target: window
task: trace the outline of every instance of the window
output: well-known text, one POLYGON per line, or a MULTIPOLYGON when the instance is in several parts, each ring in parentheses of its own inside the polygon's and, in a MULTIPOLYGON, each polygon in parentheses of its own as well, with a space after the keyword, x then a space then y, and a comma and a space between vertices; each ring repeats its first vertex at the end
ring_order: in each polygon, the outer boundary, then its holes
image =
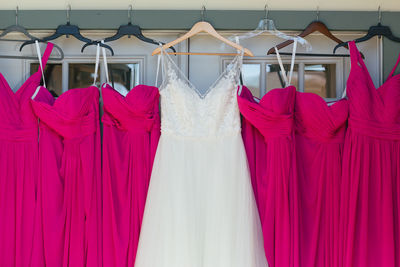
POLYGON ((135 86, 139 84, 140 76, 140 67, 139 63, 128 63, 124 64, 118 63, 114 63, 112 64, 108 64, 108 66, 110 81, 113 85, 118 91, 129 91, 135 86))
MULTIPOLYGON (((281 71, 279 64, 266 64, 266 92, 267 92, 275 88, 280 88, 285 87, 285 84, 284 77, 281 71)), ((291 80, 291 85, 297 86, 295 87, 298 88, 298 64, 294 64, 293 72, 291 80)), ((283 64, 285 70, 286 70, 288 78, 289 80, 289 76, 290 64, 283 64)))
MULTIPOLYGON (((57 64, 49 63, 51 64, 47 64, 44 70, 44 76, 46 80, 46 85, 48 89, 53 95, 53 96, 57 96, 61 94, 62 92, 62 66, 61 64, 57 64)), ((30 67, 30 73, 31 75, 37 71, 40 68, 39 63, 32 63, 30 67)), ((43 81, 41 79, 41 85, 43 85, 43 81)))
MULTIPOLYGON (((93 84, 94 79, 95 65, 96 64, 78 63, 71 63, 73 64, 68 64, 68 88, 81 88, 88 87, 93 84)), ((100 84, 99 78, 97 78, 96 85, 99 86, 100 84)))
POLYGON ((260 67, 261 69, 260 64, 243 64, 242 67, 242 74, 243 84, 245 84, 251 91, 254 96, 259 97, 260 97, 260 91, 261 93, 260 86, 260 76, 261 72, 260 67))
MULTIPOLYGON (((94 80, 95 63, 93 61, 93 57, 91 57, 86 60, 81 58, 65 58, 63 63, 47 63, 45 70, 45 75, 47 88, 52 92, 54 96, 59 96, 64 92, 72 88, 84 88, 92 85, 94 80)), ((144 57, 134 58, 120 58, 114 57, 108 64, 108 68, 110 81, 116 89, 124 89, 121 91, 129 91, 135 86, 143 82, 144 72, 144 57)), ((96 82, 96 86, 99 87, 102 83, 106 81, 103 62, 101 60, 98 72, 98 76, 96 82)), ((29 62, 29 67, 31 74, 37 71, 40 65, 36 62, 29 62)))
MULTIPOLYGON (((311 92, 319 95, 328 100, 336 99, 341 96, 345 86, 344 81, 344 58, 297 57, 294 67, 291 84, 296 86, 297 90, 303 92, 311 92)), ((242 77, 243 83, 252 91, 253 95, 259 98, 272 89, 285 87, 284 79, 279 66, 275 57, 256 57, 254 58, 246 58, 243 63, 242 70, 242 77), (262 72, 266 75, 261 75, 262 72)), ((290 58, 283 58, 283 64, 287 74, 290 69, 290 58)), ((231 58, 222 58, 222 66, 225 67, 229 64, 231 58)))
POLYGON ((310 92, 315 93, 325 98, 337 98, 336 91, 336 64, 306 64, 304 68, 304 92, 310 92))

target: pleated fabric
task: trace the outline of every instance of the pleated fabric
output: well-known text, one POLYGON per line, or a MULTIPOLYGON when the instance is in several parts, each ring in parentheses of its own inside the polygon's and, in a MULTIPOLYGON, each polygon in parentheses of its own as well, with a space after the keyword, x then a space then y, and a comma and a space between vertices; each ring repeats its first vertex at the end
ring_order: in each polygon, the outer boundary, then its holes
MULTIPOLYGON (((38 181, 38 123, 30 104, 30 100, 40 83, 42 75, 41 68, 29 77, 17 91, 13 91, 2 74, 0 74, 0 265, 4 267, 25 267, 30 265, 32 258, 35 223, 37 187, 38 181)), ((54 44, 48 43, 42 61, 45 66, 54 44)))
POLYGON ((316 94, 297 92, 295 104, 295 140, 299 190, 300 238, 300 258, 301 266, 312 266, 329 267, 338 266, 338 248, 340 191, 343 148, 348 115, 348 109, 347 100, 343 99, 331 105, 327 104, 325 100, 316 94))
MULTIPOLYGON (((239 88, 238 101, 240 111, 244 118, 255 127, 264 136, 265 150, 264 157, 254 157, 257 166, 263 166, 264 171, 254 172, 256 188, 259 212, 263 231, 264 246, 269 266, 276 267, 299 266, 299 236, 298 191, 296 167, 296 154, 294 136, 294 124, 293 120, 296 89, 292 86, 281 89, 274 89, 269 92, 257 103, 253 98, 248 88, 243 86, 239 88)), ((250 166, 254 165, 249 157, 250 166)))
POLYGON ((347 83, 347 91, 349 106, 349 124, 345 141, 343 161, 343 181, 341 189, 341 216, 340 231, 341 245, 339 258, 343 267, 370 267, 375 266, 396 267, 400 266, 400 224, 399 220, 400 202, 400 75, 393 76, 394 71, 400 60, 399 58, 393 70, 384 84, 378 88, 375 87, 368 71, 354 42, 350 42, 351 70, 347 83))
POLYGON ((36 243, 43 245, 34 254, 36 258, 34 262, 39 266, 101 267, 102 263, 101 174, 101 154, 99 120, 99 88, 92 87, 72 89, 64 93, 55 100, 47 90, 41 90, 32 102, 32 106, 40 123, 39 146, 39 163, 37 167, 40 171, 38 193, 38 213, 40 217, 40 226, 36 243))
POLYGON ((102 119, 104 127, 103 132, 103 232, 104 239, 103 246, 104 267, 133 267, 135 260, 141 225, 152 166, 160 134, 159 96, 158 87, 139 85, 135 87, 124 97, 108 85, 103 85, 102 90, 104 115, 102 119))

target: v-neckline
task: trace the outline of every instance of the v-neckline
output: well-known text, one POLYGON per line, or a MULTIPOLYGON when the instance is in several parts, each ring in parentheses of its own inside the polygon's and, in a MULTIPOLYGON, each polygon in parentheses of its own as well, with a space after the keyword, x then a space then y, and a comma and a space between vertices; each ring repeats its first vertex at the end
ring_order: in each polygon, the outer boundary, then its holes
MULTIPOLYGON (((176 64, 169 55, 169 54, 164 51, 160 51, 164 57, 164 53, 167 57, 169 62, 171 62, 175 68, 179 71, 179 73, 184 79, 187 83, 187 87, 192 91, 194 91, 195 95, 201 100, 206 99, 210 92, 214 90, 215 89, 217 85, 228 72, 233 70, 232 67, 243 55, 243 50, 242 52, 237 54, 231 61, 224 70, 218 77, 210 86, 206 87, 207 88, 204 94, 200 94, 200 92, 196 86, 192 83, 184 73, 176 64)), ((178 73, 176 73, 175 69, 172 69, 175 73, 178 77, 178 73)), ((162 85, 163 87, 163 82, 162 85)))
MULTIPOLYGON (((352 45, 354 46, 356 54, 356 60, 357 60, 356 64, 360 71, 362 71, 366 77, 369 83, 368 88, 373 91, 373 94, 379 99, 379 103, 382 105, 386 104, 384 102, 384 101, 381 96, 380 91, 382 91, 382 87, 383 88, 396 77, 400 75, 400 74, 393 75, 393 72, 395 68, 396 68, 398 63, 396 63, 392 72, 380 86, 376 87, 372 79, 372 77, 362 57, 361 56, 357 46, 354 42, 352 45)), ((354 64, 351 65, 354 66, 354 64)), ((399 57, 400 59, 400 54, 399 57)))
MULTIPOLYGON (((24 88, 26 88, 38 74, 39 73, 38 71, 34 73, 27 78, 20 87, 18 87, 16 91, 13 90, 4 75, 0 72, 0 78, 1 82, 8 92, 8 93, 14 102, 17 107, 20 107, 20 100, 19 96, 24 88)), ((40 80, 38 85, 39 86, 40 84, 40 80)))
POLYGON ((367 78, 373 90, 377 92, 382 88, 390 81, 395 77, 399 75, 400 74, 393 75, 389 77, 386 78, 386 79, 380 86, 376 87, 372 79, 372 77, 367 67, 363 60, 362 64, 363 64, 362 66, 358 64, 356 65, 365 73, 366 73, 367 78))

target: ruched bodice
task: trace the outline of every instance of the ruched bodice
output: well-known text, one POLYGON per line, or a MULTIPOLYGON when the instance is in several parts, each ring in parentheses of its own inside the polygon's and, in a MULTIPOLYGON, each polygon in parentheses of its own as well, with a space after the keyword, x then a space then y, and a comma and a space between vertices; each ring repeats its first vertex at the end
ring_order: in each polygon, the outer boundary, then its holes
POLYGON ((13 92, 3 75, 0 72, 0 98, 1 102, 0 107, 0 114, 1 118, 0 125, 0 139, 20 141, 31 141, 37 139, 37 121, 33 113, 29 102, 31 97, 40 83, 41 73, 38 71, 28 78, 22 86, 15 92, 13 92))
MULTIPOLYGON (((92 86, 87 88, 82 88, 72 89, 64 93, 55 100, 46 103, 39 100, 37 97, 35 101, 32 101, 32 105, 36 115, 50 128, 66 139, 72 139, 86 136, 92 134, 97 130, 98 120, 97 108, 92 108, 98 105, 99 91, 97 87, 92 86)), ((46 90, 41 90, 39 94, 51 94, 46 90)))
MULTIPOLYGON (((257 103, 240 96, 238 96, 238 101, 242 115, 247 119, 261 132, 265 139, 290 136, 293 130, 293 111, 296 89, 293 85, 282 89, 274 89, 269 92, 257 103)), ((248 90, 247 88, 243 87, 243 90, 248 90)))
POLYGON ((390 74, 388 78, 380 87, 376 88, 355 44, 352 42, 349 44, 352 58, 351 71, 347 83, 347 93, 349 101, 349 111, 350 115, 349 122, 349 127, 353 130, 361 134, 377 138, 395 140, 400 140, 400 75, 392 75, 400 60, 400 56, 393 70, 390 74))
POLYGON ((331 142, 336 140, 341 143, 343 143, 348 114, 348 105, 347 100, 343 99, 331 105, 329 105, 318 95, 311 93, 296 92, 295 111, 295 126, 296 132, 311 139, 321 142, 331 142))
POLYGON ((135 132, 150 132, 154 126, 159 128, 159 114, 158 110, 159 100, 158 102, 159 96, 158 88, 153 86, 139 85, 135 87, 124 97, 107 84, 102 89, 104 108, 105 113, 102 119, 103 123, 115 126, 116 127, 121 130, 125 130, 135 132))

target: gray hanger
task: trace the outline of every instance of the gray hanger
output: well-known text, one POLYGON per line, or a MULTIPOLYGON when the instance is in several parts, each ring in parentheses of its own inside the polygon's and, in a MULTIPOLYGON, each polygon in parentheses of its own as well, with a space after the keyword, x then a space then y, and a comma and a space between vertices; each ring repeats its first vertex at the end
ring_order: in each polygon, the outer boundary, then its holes
MULTIPOLYGON (((15 18, 15 25, 12 25, 6 28, 0 35, 0 41, 19 42, 24 42, 27 40, 25 39, 7 39, 1 38, 12 32, 17 32, 21 33, 25 36, 31 40, 38 40, 40 39, 30 34, 27 30, 27 29, 22 26, 21 27, 18 23, 18 7, 16 7, 15 18)), ((37 59, 37 57, 33 56, 24 56, 4 55, 0 55, 0 58, 21 59, 37 59)), ((49 58, 49 60, 60 60, 64 59, 64 55, 63 51, 58 45, 54 44, 53 44, 55 48, 59 51, 60 57, 56 58, 52 57, 49 58)))

